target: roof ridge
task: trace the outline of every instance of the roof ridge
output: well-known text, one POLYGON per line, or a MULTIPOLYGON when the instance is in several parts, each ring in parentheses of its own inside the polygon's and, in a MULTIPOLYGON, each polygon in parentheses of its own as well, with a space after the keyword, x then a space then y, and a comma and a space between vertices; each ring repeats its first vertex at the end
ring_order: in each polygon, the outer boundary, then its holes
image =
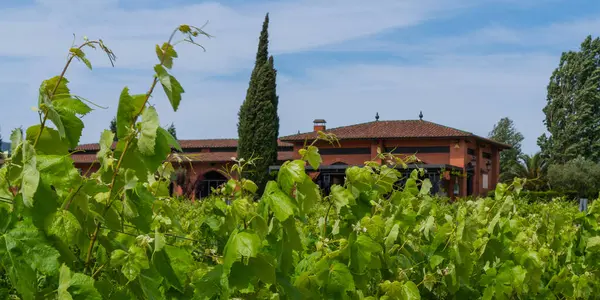
POLYGON ((453 127, 449 127, 451 126, 444 125, 434 122, 433 122, 426 120, 416 120, 414 121, 419 121, 428 122, 428 123, 443 127, 450 129, 459 131, 465 133, 470 134, 468 135, 477 136, 471 132, 460 129, 453 127))
MULTIPOLYGON (((327 131, 350 127, 362 125, 379 122, 387 122, 385 121, 369 121, 367 122, 359 123, 355 124, 339 126, 338 127, 326 128, 325 130, 327 131)), ((282 136, 279 138, 278 139, 284 138, 292 136, 307 134, 313 133, 315 131, 307 131, 305 132, 304 132, 293 134, 282 136)))

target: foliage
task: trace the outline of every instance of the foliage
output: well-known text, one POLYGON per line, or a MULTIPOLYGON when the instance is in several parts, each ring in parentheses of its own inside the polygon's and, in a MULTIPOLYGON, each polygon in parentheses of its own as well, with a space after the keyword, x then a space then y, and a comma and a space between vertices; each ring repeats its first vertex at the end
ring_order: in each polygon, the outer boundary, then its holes
POLYGON ((239 110, 238 135, 238 157, 247 159, 256 158, 254 165, 246 169, 246 176, 259 185, 259 191, 263 190, 269 177, 268 168, 277 161, 277 142, 279 134, 278 99, 276 91, 276 71, 274 67, 273 57, 268 55, 268 31, 269 17, 267 13, 264 21, 259 42, 255 65, 251 75, 250 81, 245 100, 239 110))
POLYGON ((171 123, 166 129, 169 134, 171 134, 171 137, 172 135, 174 139, 177 139, 176 127, 175 127, 174 123, 171 123))
POLYGON ((543 135, 537 140, 544 155, 548 157, 552 163, 565 163, 579 156, 598 162, 600 157, 600 38, 593 39, 589 35, 582 43, 579 51, 564 52, 561 57, 559 65, 554 71, 547 88, 547 103, 543 110, 546 117, 544 122, 550 136, 543 135))
POLYGON ((117 141, 117 128, 116 117, 114 117, 111 121, 109 126, 109 130, 114 134, 114 141, 117 141))
MULTIPOLYGON (((557 191, 553 190, 541 191, 527 191, 525 190, 520 193, 521 198, 522 198, 528 202, 550 202, 558 198, 568 201, 574 200, 578 198, 577 192, 571 191, 557 191)), ((488 197, 494 198, 494 191, 490 191, 488 194, 488 197)))
POLYGON ((500 182, 511 182, 514 178, 510 171, 515 165, 519 164, 519 157, 522 155, 521 144, 525 137, 515 128, 513 120, 507 117, 506 117, 500 120, 494 126, 493 130, 488 134, 489 138, 498 142, 509 145, 513 148, 504 150, 500 154, 500 182))
POLYGON ((397 168, 406 162, 381 153, 362 167, 348 167, 344 185, 333 185, 329 194, 323 195, 305 171, 306 165, 318 168, 322 160, 314 143, 300 150, 301 159, 285 162, 274 180, 268 182, 258 202, 252 201, 259 188, 253 181, 241 176, 253 162, 239 158, 229 172, 238 174, 218 189, 216 195, 201 203, 184 203, 169 197, 168 185, 175 169, 165 157, 179 144, 160 124, 157 113, 147 102, 159 81, 176 111, 183 89, 168 72, 177 56, 172 39, 179 31, 189 43, 203 30, 182 24, 165 44, 156 48, 160 63, 155 67, 156 75, 147 94, 131 94, 126 87, 121 93, 117 115, 117 146, 112 150, 113 133, 107 129, 100 135, 99 170, 84 178, 74 167, 68 151, 78 140, 83 127, 81 117, 92 109, 69 90, 64 74, 74 57, 91 66, 80 49, 95 45, 112 54, 101 41, 86 41, 72 51, 62 74, 41 83, 39 108, 41 123, 11 135, 13 155, 0 170, 0 297, 27 299, 430 299, 434 298, 483 299, 594 298, 600 291, 600 201, 593 201, 588 212, 579 213, 572 204, 560 201, 528 204, 520 197, 523 182, 518 178, 510 185, 498 184, 494 198, 452 202, 430 196, 431 182, 419 179, 424 170, 415 170, 405 179, 397 168), (400 179, 406 182, 402 189, 395 185, 400 179))
POLYGON ((82 44, 70 49, 65 67, 59 75, 43 81, 40 87, 37 109, 41 123, 30 127, 24 133, 19 129, 14 130, 11 136, 12 155, 0 170, 0 279, 0 298, 16 294, 21 299, 55 298, 62 299, 124 299, 133 298, 154 299, 175 293, 184 294, 188 275, 181 268, 191 256, 182 248, 171 246, 172 242, 165 234, 174 214, 168 204, 168 184, 173 168, 169 162, 163 162, 172 148, 180 148, 175 139, 165 130, 159 127, 158 113, 147 103, 159 81, 175 111, 183 90, 172 75, 165 69, 170 69, 177 54, 172 46, 178 43, 174 38, 181 35, 184 42, 193 43, 196 36, 207 34, 199 28, 181 24, 172 34, 168 42, 156 47, 159 63, 154 67, 158 70, 147 93, 131 95, 126 86, 121 93, 115 125, 115 133, 105 130, 100 137, 100 150, 97 155, 100 166, 99 170, 83 178, 73 164, 69 151, 77 146, 84 126, 82 118, 92 111, 89 101, 72 93, 69 88, 66 73, 74 59, 78 59, 91 69, 91 63, 86 57, 84 50, 88 48, 101 49, 113 63, 115 56, 102 40, 84 40, 82 44), (116 148, 111 147, 115 134, 117 138, 116 148))
MULTIPOLYGON (((118 138, 117 137, 117 128, 116 117, 115 117, 111 120, 110 124, 109 129, 114 135, 114 138, 115 142, 118 138)), ((171 123, 166 129, 169 134, 171 134, 172 137, 177 140, 176 128, 174 124, 175 123, 171 123)))
POLYGON ((538 152, 532 156, 525 154, 520 155, 519 160, 506 172, 508 177, 525 179, 524 188, 529 191, 540 191, 547 188, 547 182, 548 164, 545 158, 542 157, 541 152, 538 152))
POLYGON ((579 157, 564 164, 555 164, 550 166, 548 172, 548 178, 551 188, 561 191, 576 191, 579 197, 596 198, 600 190, 600 164, 582 157, 579 157))

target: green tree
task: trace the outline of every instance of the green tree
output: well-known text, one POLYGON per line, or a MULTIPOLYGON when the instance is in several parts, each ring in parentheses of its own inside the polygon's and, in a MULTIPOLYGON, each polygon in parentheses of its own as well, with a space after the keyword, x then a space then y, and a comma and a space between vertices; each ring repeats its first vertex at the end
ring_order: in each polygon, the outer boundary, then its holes
POLYGON ((110 131, 114 134, 113 140, 116 141, 118 140, 117 135, 117 122, 116 117, 113 117, 113 118, 110 123, 109 127, 110 131))
POLYGON ((506 174, 509 178, 526 178, 525 189, 532 191, 539 191, 547 188, 547 177, 548 165, 540 151, 531 156, 526 154, 520 155, 518 160, 506 174))
POLYGON ((174 123, 172 123, 165 129, 176 139, 177 139, 176 130, 174 123))
POLYGON ((548 157, 553 163, 564 163, 580 156, 597 162, 600 161, 600 39, 589 36, 582 43, 579 51, 564 52, 561 57, 559 65, 552 74, 547 89, 547 103, 543 110, 546 116, 544 122, 550 136, 543 135, 539 137, 538 143, 544 155, 548 157))
POLYGON ((572 160, 571 160, 564 164, 554 164, 549 166, 548 173, 548 179, 550 186, 552 189, 564 192, 577 192, 579 197, 597 198, 600 187, 600 164, 580 156, 572 160))
POLYGON ((273 57, 268 55, 268 31, 269 17, 267 13, 264 21, 259 41, 255 65, 250 80, 246 98, 239 111, 238 134, 239 138, 238 147, 238 156, 245 159, 256 158, 253 166, 245 176, 257 183, 261 192, 268 179, 268 167, 276 162, 277 156, 277 141, 279 133, 279 118, 277 113, 278 103, 278 97, 276 91, 276 71, 274 67, 273 57))
POLYGON ((513 121, 510 118, 506 117, 499 120, 492 130, 488 135, 490 139, 512 146, 512 148, 500 152, 500 181, 505 182, 510 182, 513 178, 510 171, 517 165, 519 165, 519 157, 522 155, 521 144, 524 139, 524 137, 516 128, 513 121))

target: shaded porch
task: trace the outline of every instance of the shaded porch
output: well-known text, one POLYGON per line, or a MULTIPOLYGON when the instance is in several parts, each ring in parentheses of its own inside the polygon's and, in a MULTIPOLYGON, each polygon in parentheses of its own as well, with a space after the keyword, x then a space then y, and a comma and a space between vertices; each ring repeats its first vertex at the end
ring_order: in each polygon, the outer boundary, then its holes
MULTIPOLYGON (((411 172, 416 169, 424 169, 424 174, 419 179, 428 178, 432 184, 431 194, 434 195, 453 197, 452 198, 461 196, 459 187, 462 181, 457 174, 463 174, 463 168, 458 167, 446 164, 409 164, 407 168, 397 167, 396 169, 402 174, 401 178, 396 184, 400 186, 404 185, 411 172)), ((307 165, 305 169, 307 173, 318 185, 321 189, 328 193, 331 186, 335 184, 341 185, 344 184, 346 169, 355 165, 337 164, 331 165, 323 165, 315 170, 311 166, 307 165)), ((269 169, 270 172, 277 172, 281 166, 271 166, 269 169)), ((365 165, 357 165, 357 167, 362 167, 365 165)))

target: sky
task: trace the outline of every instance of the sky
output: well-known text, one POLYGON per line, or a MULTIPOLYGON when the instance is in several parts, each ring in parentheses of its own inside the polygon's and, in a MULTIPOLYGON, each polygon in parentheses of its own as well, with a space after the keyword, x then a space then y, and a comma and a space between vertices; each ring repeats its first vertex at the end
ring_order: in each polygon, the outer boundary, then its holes
POLYGON ((158 0, 1 0, 0 8, 0 125, 2 136, 7 140, 13 128, 30 126, 39 122, 38 115, 32 108, 37 105, 37 92, 41 81, 61 73, 70 45, 82 43, 83 37, 103 40, 117 56, 114 68, 102 53, 90 49, 86 52, 94 67, 92 72, 81 63, 74 63, 66 73, 72 92, 102 106, 83 118, 86 124, 81 143, 97 142, 115 114, 121 90, 126 86, 134 93, 144 93, 152 83, 153 67, 157 62, 154 46, 167 40, 173 28, 181 24, 201 26, 213 37, 197 39, 206 49, 180 43, 172 72, 185 89, 179 111, 173 112, 162 90, 158 88, 150 102, 157 107, 162 125, 175 124, 179 139, 236 138, 238 110, 244 99, 257 48, 258 39, 265 13, 270 15, 270 50, 278 72, 277 82, 281 136, 311 130, 313 119, 326 119, 328 128, 372 121, 378 112, 382 120, 417 119, 421 110, 426 120, 486 136, 500 118, 509 117, 524 136, 523 149, 527 154, 537 151, 536 139, 545 131, 543 109, 546 102, 546 85, 563 51, 576 50, 587 35, 597 36, 600 32, 600 0, 385 0, 369 1, 341 0, 224 1, 158 0))

